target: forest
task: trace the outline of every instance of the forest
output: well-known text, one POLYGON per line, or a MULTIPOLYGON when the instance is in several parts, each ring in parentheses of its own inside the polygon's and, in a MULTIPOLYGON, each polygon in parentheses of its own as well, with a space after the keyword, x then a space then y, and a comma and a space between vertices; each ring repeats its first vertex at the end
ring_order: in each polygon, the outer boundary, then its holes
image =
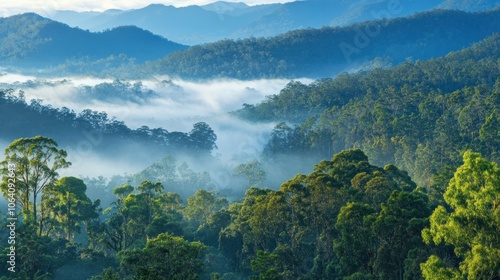
MULTIPOLYGON (((155 279, 194 280, 424 280, 500 280, 500 16, 499 6, 487 11, 433 10, 402 17, 377 18, 347 26, 296 29, 273 37, 229 39, 187 47, 132 25, 95 32, 76 28, 29 13, 0 19, 0 64, 11 69, 0 68, 0 168, 1 264, 0 280, 82 280, 155 279)), ((302 5, 320 7, 323 0, 317 2, 288 4, 293 10, 278 9, 276 23, 287 25, 286 11, 296 13, 302 5)), ((357 16, 367 17, 369 7, 380 7, 384 1, 360 1, 367 5, 357 16)), ((447 1, 440 6, 465 6, 473 10, 474 1, 447 1)), ((477 7, 496 5, 486 0, 477 2, 477 7)), ((267 17, 255 22, 272 23, 274 19, 267 17)), ((406 13, 421 5, 413 1, 406 13)), ((151 4, 147 10, 162 8, 151 4)))
POLYGON ((497 235, 500 168, 477 153, 465 151, 462 162, 444 188, 430 194, 427 188, 417 186, 405 172, 390 164, 382 168, 370 164, 367 156, 359 149, 345 150, 317 164, 311 173, 298 175, 283 183, 278 190, 257 187, 261 173, 252 172, 255 185, 249 188, 241 200, 232 202, 214 192, 199 190, 184 203, 180 196, 158 182, 143 181, 138 185, 123 184, 114 188, 115 201, 103 211, 99 199, 91 201, 86 194, 87 187, 81 179, 70 176, 58 178, 57 171, 70 165, 66 159, 67 153, 48 137, 19 138, 8 146, 2 172, 6 175, 1 186, 6 199, 19 197, 21 220, 14 233, 2 235, 14 237, 13 245, 4 249, 7 256, 15 254, 14 263, 7 261, 3 279, 52 279, 58 268, 65 266, 74 272, 99 274, 88 279, 380 279, 493 279, 498 276, 499 241, 497 235), (19 271, 15 278, 9 277, 8 267, 19 271))
POLYGON ((330 77, 344 71, 397 65, 410 59, 423 60, 443 56, 450 52, 459 50, 496 32, 500 32, 499 8, 477 13, 448 10, 435 10, 416 14, 410 17, 374 20, 355 24, 345 27, 324 27, 320 29, 301 29, 288 32, 278 36, 267 38, 262 37, 237 40, 223 40, 207 44, 192 46, 188 50, 175 52, 161 59, 147 63, 138 70, 146 73, 158 73, 200 79, 206 79, 220 77, 229 77, 241 79, 248 79, 282 77, 293 78, 307 77, 316 78, 330 77))
POLYGON ((391 69, 340 75, 334 79, 323 79, 309 85, 293 82, 287 85, 278 95, 271 96, 258 105, 247 105, 233 114, 255 121, 273 120, 278 122, 264 151, 271 158, 281 155, 286 156, 293 153, 316 154, 319 159, 324 159, 326 155, 346 149, 361 148, 378 165, 392 163, 407 171, 419 185, 431 185, 432 174, 450 173, 450 167, 456 167, 461 160, 460 153, 469 149, 488 155, 490 160, 499 161, 498 152, 495 147, 498 128, 494 126, 498 119, 498 96, 500 88, 500 61, 498 57, 500 50, 500 36, 494 35, 467 49, 436 59, 403 64, 391 69))
MULTIPOLYGON (((403 63, 398 67, 346 74, 306 84, 291 82, 279 93, 256 105, 246 104, 232 115, 254 122, 271 121, 277 122, 259 159, 235 166, 234 173, 246 187, 243 194, 214 188, 214 179, 208 172, 197 172, 175 158, 184 150, 210 160, 218 137, 207 123, 196 123, 190 133, 144 128, 134 130, 102 113, 89 110, 77 115, 69 109, 56 109, 34 100, 28 105, 21 92, 3 91, 0 105, 5 119, 18 111, 31 117, 48 135, 14 139, 6 149, 1 171, 3 180, 0 186, 6 200, 18 202, 18 213, 5 213, 19 216, 15 229, 14 246, 5 247, 3 279, 65 279, 76 272, 90 279, 473 279, 495 279, 500 277, 499 202, 500 187, 499 150, 500 36, 494 35, 466 49, 432 60, 403 63), (108 149, 121 139, 139 141, 144 145, 164 147, 161 153, 169 155, 137 174, 112 179, 60 176, 59 172, 70 166, 70 154, 58 145, 85 129, 93 129, 110 139, 108 149), (293 169, 307 158, 314 161, 310 172, 297 174, 275 185, 265 179, 274 172, 269 166, 283 164, 293 169), (9 274, 9 254, 15 254, 16 278, 9 274), (89 191, 98 186, 105 195, 91 199, 89 191)), ((81 90, 87 94, 100 96, 110 86, 123 88, 125 93, 139 91, 140 85, 115 82, 81 90)), ((2 227, 3 244, 9 244, 9 227, 2 227)), ((15 131, 11 126, 4 131, 15 131)))

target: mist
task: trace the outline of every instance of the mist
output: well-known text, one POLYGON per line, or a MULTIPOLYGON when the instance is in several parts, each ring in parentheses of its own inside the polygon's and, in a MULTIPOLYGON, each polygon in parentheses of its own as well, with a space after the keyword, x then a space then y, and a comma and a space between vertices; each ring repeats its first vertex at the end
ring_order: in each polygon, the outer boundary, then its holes
MULTIPOLYGON (((7 74, 0 76, 0 87, 23 90, 26 101, 34 100, 43 100, 42 104, 58 108, 66 107, 78 113, 85 109, 107 113, 110 118, 115 117, 133 129, 145 126, 152 128, 162 127, 170 132, 176 131, 189 132, 195 122, 205 122, 212 128, 217 136, 216 144, 218 148, 211 153, 216 161, 204 162, 191 158, 178 159, 178 163, 187 162, 192 169, 198 172, 207 170, 220 188, 228 187, 231 170, 236 165, 260 158, 264 146, 267 142, 275 123, 250 123, 237 118, 228 113, 241 108, 244 103, 255 104, 264 100, 266 96, 279 93, 290 81, 285 79, 244 81, 234 80, 214 80, 203 82, 196 82, 159 77, 149 80, 122 80, 100 79, 89 77, 70 77, 38 80, 34 77, 7 74)), ((104 176, 109 177, 119 174, 136 174, 165 155, 152 155, 147 153, 148 147, 139 147, 133 144, 121 147, 120 154, 105 154, 94 152, 93 146, 88 143, 74 143, 64 147, 68 152, 68 159, 74 164, 69 168, 61 171, 59 175, 86 176, 93 177, 104 176), (81 145, 85 146, 84 152, 77 150, 81 145)), ((299 79, 303 83, 311 83, 310 79, 299 79)), ((282 171, 276 171, 280 181, 282 171)), ((268 177, 275 177, 272 173, 268 171, 268 177)))

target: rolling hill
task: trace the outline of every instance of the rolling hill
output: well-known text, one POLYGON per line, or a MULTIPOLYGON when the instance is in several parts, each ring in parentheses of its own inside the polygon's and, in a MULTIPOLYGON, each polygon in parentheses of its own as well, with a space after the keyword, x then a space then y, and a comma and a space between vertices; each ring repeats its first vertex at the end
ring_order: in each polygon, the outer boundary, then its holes
POLYGON ((52 66, 72 60, 86 59, 92 61, 103 59, 113 56, 117 57, 121 55, 136 62, 142 62, 157 59, 175 51, 185 49, 183 45, 172 42, 162 37, 145 30, 131 26, 124 26, 96 33, 76 28, 45 18, 33 13, 27 13, 6 18, 0 18, 0 60, 4 65, 12 65, 30 67, 52 66))
POLYGON ((442 56, 452 51, 460 50, 492 34, 500 31, 500 8, 479 13, 438 10, 390 20, 384 19, 344 27, 296 30, 271 38, 253 38, 242 40, 224 40, 209 44, 194 46, 185 51, 177 52, 155 62, 147 64, 143 71, 156 74, 165 74, 189 78, 202 78, 227 77, 245 79, 280 77, 294 78, 303 77, 330 77, 342 71, 352 71, 367 68, 395 65, 407 60, 418 60, 442 56))

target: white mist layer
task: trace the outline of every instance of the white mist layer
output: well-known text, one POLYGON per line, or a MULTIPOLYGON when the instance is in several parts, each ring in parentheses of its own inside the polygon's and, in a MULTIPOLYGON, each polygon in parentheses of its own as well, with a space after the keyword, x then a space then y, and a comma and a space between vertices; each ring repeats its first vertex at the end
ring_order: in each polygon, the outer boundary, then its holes
MULTIPOLYGON (((157 94, 152 97, 145 98, 139 102, 134 102, 122 99, 116 100, 101 100, 81 97, 79 87, 86 86, 93 86, 103 83, 111 83, 113 80, 104 80, 92 78, 78 78, 73 77, 64 79, 43 80, 47 83, 34 83, 41 86, 27 87, 23 88, 27 102, 32 99, 42 99, 44 105, 50 105, 56 108, 68 107, 78 113, 85 109, 90 109, 96 111, 105 111, 110 118, 114 116, 117 120, 124 121, 127 126, 134 129, 144 125, 150 128, 161 127, 170 131, 189 132, 195 122, 206 122, 214 131, 218 138, 216 143, 219 148, 213 153, 229 164, 235 164, 243 162, 248 159, 258 157, 267 141, 274 124, 250 123, 229 115, 228 112, 241 108, 244 103, 255 104, 264 100, 266 96, 279 93, 289 81, 284 79, 247 81, 231 80, 214 80, 202 83, 179 80, 170 81, 165 76, 154 80, 141 81, 143 86, 147 90, 152 90, 157 94)), ((132 165, 116 163, 109 159, 100 159, 98 155, 89 155, 85 161, 81 161, 63 173, 90 176, 121 174, 138 172, 151 163, 139 163, 132 165)), ((14 75, 2 75, 0 79, 0 83, 6 83, 16 85, 15 81, 26 82, 34 78, 14 75)), ((309 83, 313 80, 301 79, 302 83, 309 83)), ((132 84, 137 81, 128 81, 132 84)))

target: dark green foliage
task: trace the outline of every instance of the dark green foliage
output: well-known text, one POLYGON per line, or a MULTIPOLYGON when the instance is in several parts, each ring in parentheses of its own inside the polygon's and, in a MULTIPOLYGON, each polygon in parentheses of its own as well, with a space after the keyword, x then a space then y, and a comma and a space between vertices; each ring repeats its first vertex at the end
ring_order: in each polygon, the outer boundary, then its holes
MULTIPOLYGON (((283 122, 277 124, 263 153, 271 160, 278 159, 284 155, 308 155, 318 159, 330 158, 332 153, 356 147, 361 147, 376 165, 394 164, 405 170, 418 184, 431 187, 429 193, 437 191, 431 189, 437 187, 431 177, 447 166, 453 168, 459 165, 461 151, 472 149, 481 151, 493 160, 499 160, 497 138, 498 84, 500 80, 499 56, 500 50, 500 35, 494 35, 467 49, 434 60, 409 62, 389 70, 375 70, 363 73, 341 75, 334 79, 319 80, 309 85, 292 82, 278 95, 272 96, 260 104, 243 108, 234 114, 255 121, 285 121, 302 124, 293 127, 283 122)), ((437 192, 433 199, 440 199, 437 192)))
MULTIPOLYGON (((118 257, 120 264, 120 272, 110 267, 92 279, 281 279, 423 279, 445 279, 465 274, 480 279, 498 277, 498 238, 496 234, 499 201, 497 191, 500 174, 497 165, 482 159, 478 154, 467 152, 464 156, 464 165, 458 169, 444 193, 444 199, 452 211, 448 212, 437 198, 432 202, 439 205, 431 216, 429 196, 416 186, 407 173, 390 164, 382 168, 370 164, 368 156, 360 149, 342 151, 329 160, 318 163, 310 174, 300 174, 282 184, 279 190, 261 189, 252 187, 247 191, 243 200, 230 204, 225 199, 205 190, 200 190, 188 199, 186 207, 177 193, 163 193, 163 184, 143 181, 136 187, 126 184, 113 189, 117 199, 101 222, 93 215, 98 205, 90 203, 85 195, 86 187, 81 180, 73 177, 65 177, 43 192, 45 198, 41 215, 46 220, 45 229, 40 236, 35 225, 25 224, 19 229, 20 237, 16 250, 20 279, 49 279, 63 266, 67 269, 76 264, 100 262, 100 267, 113 266, 105 256, 118 257), (88 241, 87 245, 80 245, 70 242, 79 222, 84 222, 88 241), (450 256, 450 247, 425 245, 419 233, 428 226, 430 214, 430 228, 423 231, 424 240, 428 243, 446 243, 454 246, 457 257, 450 256)), ((442 183, 449 177, 445 169, 442 175, 436 176, 436 192, 443 193, 442 183)))
MULTIPOLYGON (((256 106, 248 104, 234 114, 253 121, 276 121, 303 122, 309 117, 319 113, 328 114, 332 116, 338 115, 340 110, 346 106, 350 109, 351 117, 355 117, 356 112, 367 107, 374 110, 373 104, 378 106, 378 118, 382 117, 382 113, 385 106, 391 106, 396 112, 410 114, 422 110, 423 117, 432 118, 442 113, 439 99, 429 98, 421 104, 415 102, 423 98, 422 93, 428 94, 433 92, 448 93, 470 86, 477 86, 483 84, 493 86, 500 73, 498 62, 500 50, 500 35, 494 35, 464 50, 452 53, 442 57, 425 61, 407 62, 387 70, 380 69, 352 74, 343 73, 332 79, 320 79, 309 85, 305 85, 299 82, 291 82, 277 95, 270 96, 264 101, 256 106), (355 102, 360 103, 360 99, 365 99, 362 103, 355 107, 355 102), (403 98, 402 94, 409 95, 408 98, 403 98), (326 108, 330 111, 323 113, 326 108)), ((460 103, 460 99, 455 98, 457 107, 460 103)))
POLYGON ((357 277, 361 274, 376 279, 397 279, 396 275, 403 275, 405 262, 409 250, 423 245, 419 238, 419 233, 425 226, 425 219, 429 214, 428 203, 424 194, 400 190, 416 186, 405 173, 392 166, 382 169, 369 164, 367 156, 360 150, 348 150, 335 155, 331 161, 323 161, 315 166, 314 170, 308 175, 300 175, 282 184, 279 191, 251 188, 247 192, 245 198, 238 207, 231 224, 225 229, 221 231, 220 246, 227 258, 241 260, 232 264, 235 268, 251 275, 250 268, 258 274, 255 279, 297 279, 301 277, 312 277, 316 279, 330 279, 350 276, 357 277), (387 257, 395 265, 385 270, 380 266, 387 257), (387 270, 394 274, 384 274, 387 270))
MULTIPOLYGON (((213 184, 207 172, 196 173, 185 163, 178 166, 173 156, 167 156, 136 175, 113 178, 115 202, 98 218, 99 202, 91 203, 86 194, 87 188, 83 181, 74 177, 59 178, 56 171, 50 172, 50 184, 38 188, 42 201, 31 200, 30 187, 20 179, 20 198, 26 223, 20 225, 17 246, 19 279, 50 279, 63 267, 70 270, 73 264, 99 263, 101 268, 112 266, 93 279, 389 279, 496 279, 500 276, 499 200, 500 172, 497 165, 475 153, 465 151, 462 166, 455 171, 465 149, 481 150, 490 160, 500 160, 498 140, 500 93, 500 35, 495 35, 470 48, 438 59, 405 63, 393 69, 339 75, 336 79, 320 80, 309 85, 292 82, 278 94, 255 106, 246 104, 236 115, 256 121, 288 121, 276 125, 264 150, 265 158, 240 164, 234 170, 247 178, 249 186, 262 184, 268 167, 293 154, 329 159, 318 162, 309 174, 299 174, 274 189, 249 188, 241 200, 231 203, 212 189, 213 184), (193 187, 202 188, 194 194, 185 190, 193 187), (153 176, 160 181, 146 181, 153 176)), ((216 135, 206 123, 196 123, 188 134, 144 127, 134 130, 102 113, 86 110, 78 115, 68 109, 54 109, 35 100, 29 105, 10 91, 2 91, 0 98, 0 117, 5 117, 6 137, 35 132, 39 129, 69 142, 80 140, 75 133, 92 130, 92 139, 102 141, 98 148, 113 151, 117 142, 133 140, 139 144, 158 147, 157 151, 192 150, 203 160, 215 147, 216 135), (25 114, 26 120, 35 123, 35 127, 26 127, 14 114, 25 114)), ((463 21, 463 25, 471 24, 472 19, 492 17, 499 11, 476 14, 437 12, 412 17, 424 26, 432 14, 449 18, 445 22, 463 21)), ((143 91, 141 85, 116 82, 82 90, 93 98, 119 88, 132 95, 143 91)), ((350 29, 298 30, 278 38, 291 44, 305 44, 300 37, 309 32, 346 32, 350 29)), ((46 144, 63 159, 67 156, 51 138, 36 137, 34 144, 46 144)), ((268 43, 275 39, 251 39, 235 43, 230 41, 218 42, 218 47, 268 43)), ((26 153, 17 158, 12 155, 14 145, 7 149, 7 159, 28 162, 26 153)), ((398 19, 378 22, 387 29, 406 20, 398 19)), ((435 34, 427 34, 433 45, 441 34, 438 28, 435 34)), ((189 50, 202 52, 208 45, 189 50)), ((409 37, 419 33, 409 27, 409 37)), ((91 182, 104 184, 97 179, 91 182)))
POLYGON ((161 234, 154 239, 148 240, 146 247, 141 250, 127 250, 120 252, 121 267, 125 274, 131 275, 135 279, 146 279, 151 280, 155 279, 192 280, 199 279, 199 275, 202 265, 200 258, 206 248, 202 243, 185 241, 182 237, 177 237, 167 234, 161 234))

